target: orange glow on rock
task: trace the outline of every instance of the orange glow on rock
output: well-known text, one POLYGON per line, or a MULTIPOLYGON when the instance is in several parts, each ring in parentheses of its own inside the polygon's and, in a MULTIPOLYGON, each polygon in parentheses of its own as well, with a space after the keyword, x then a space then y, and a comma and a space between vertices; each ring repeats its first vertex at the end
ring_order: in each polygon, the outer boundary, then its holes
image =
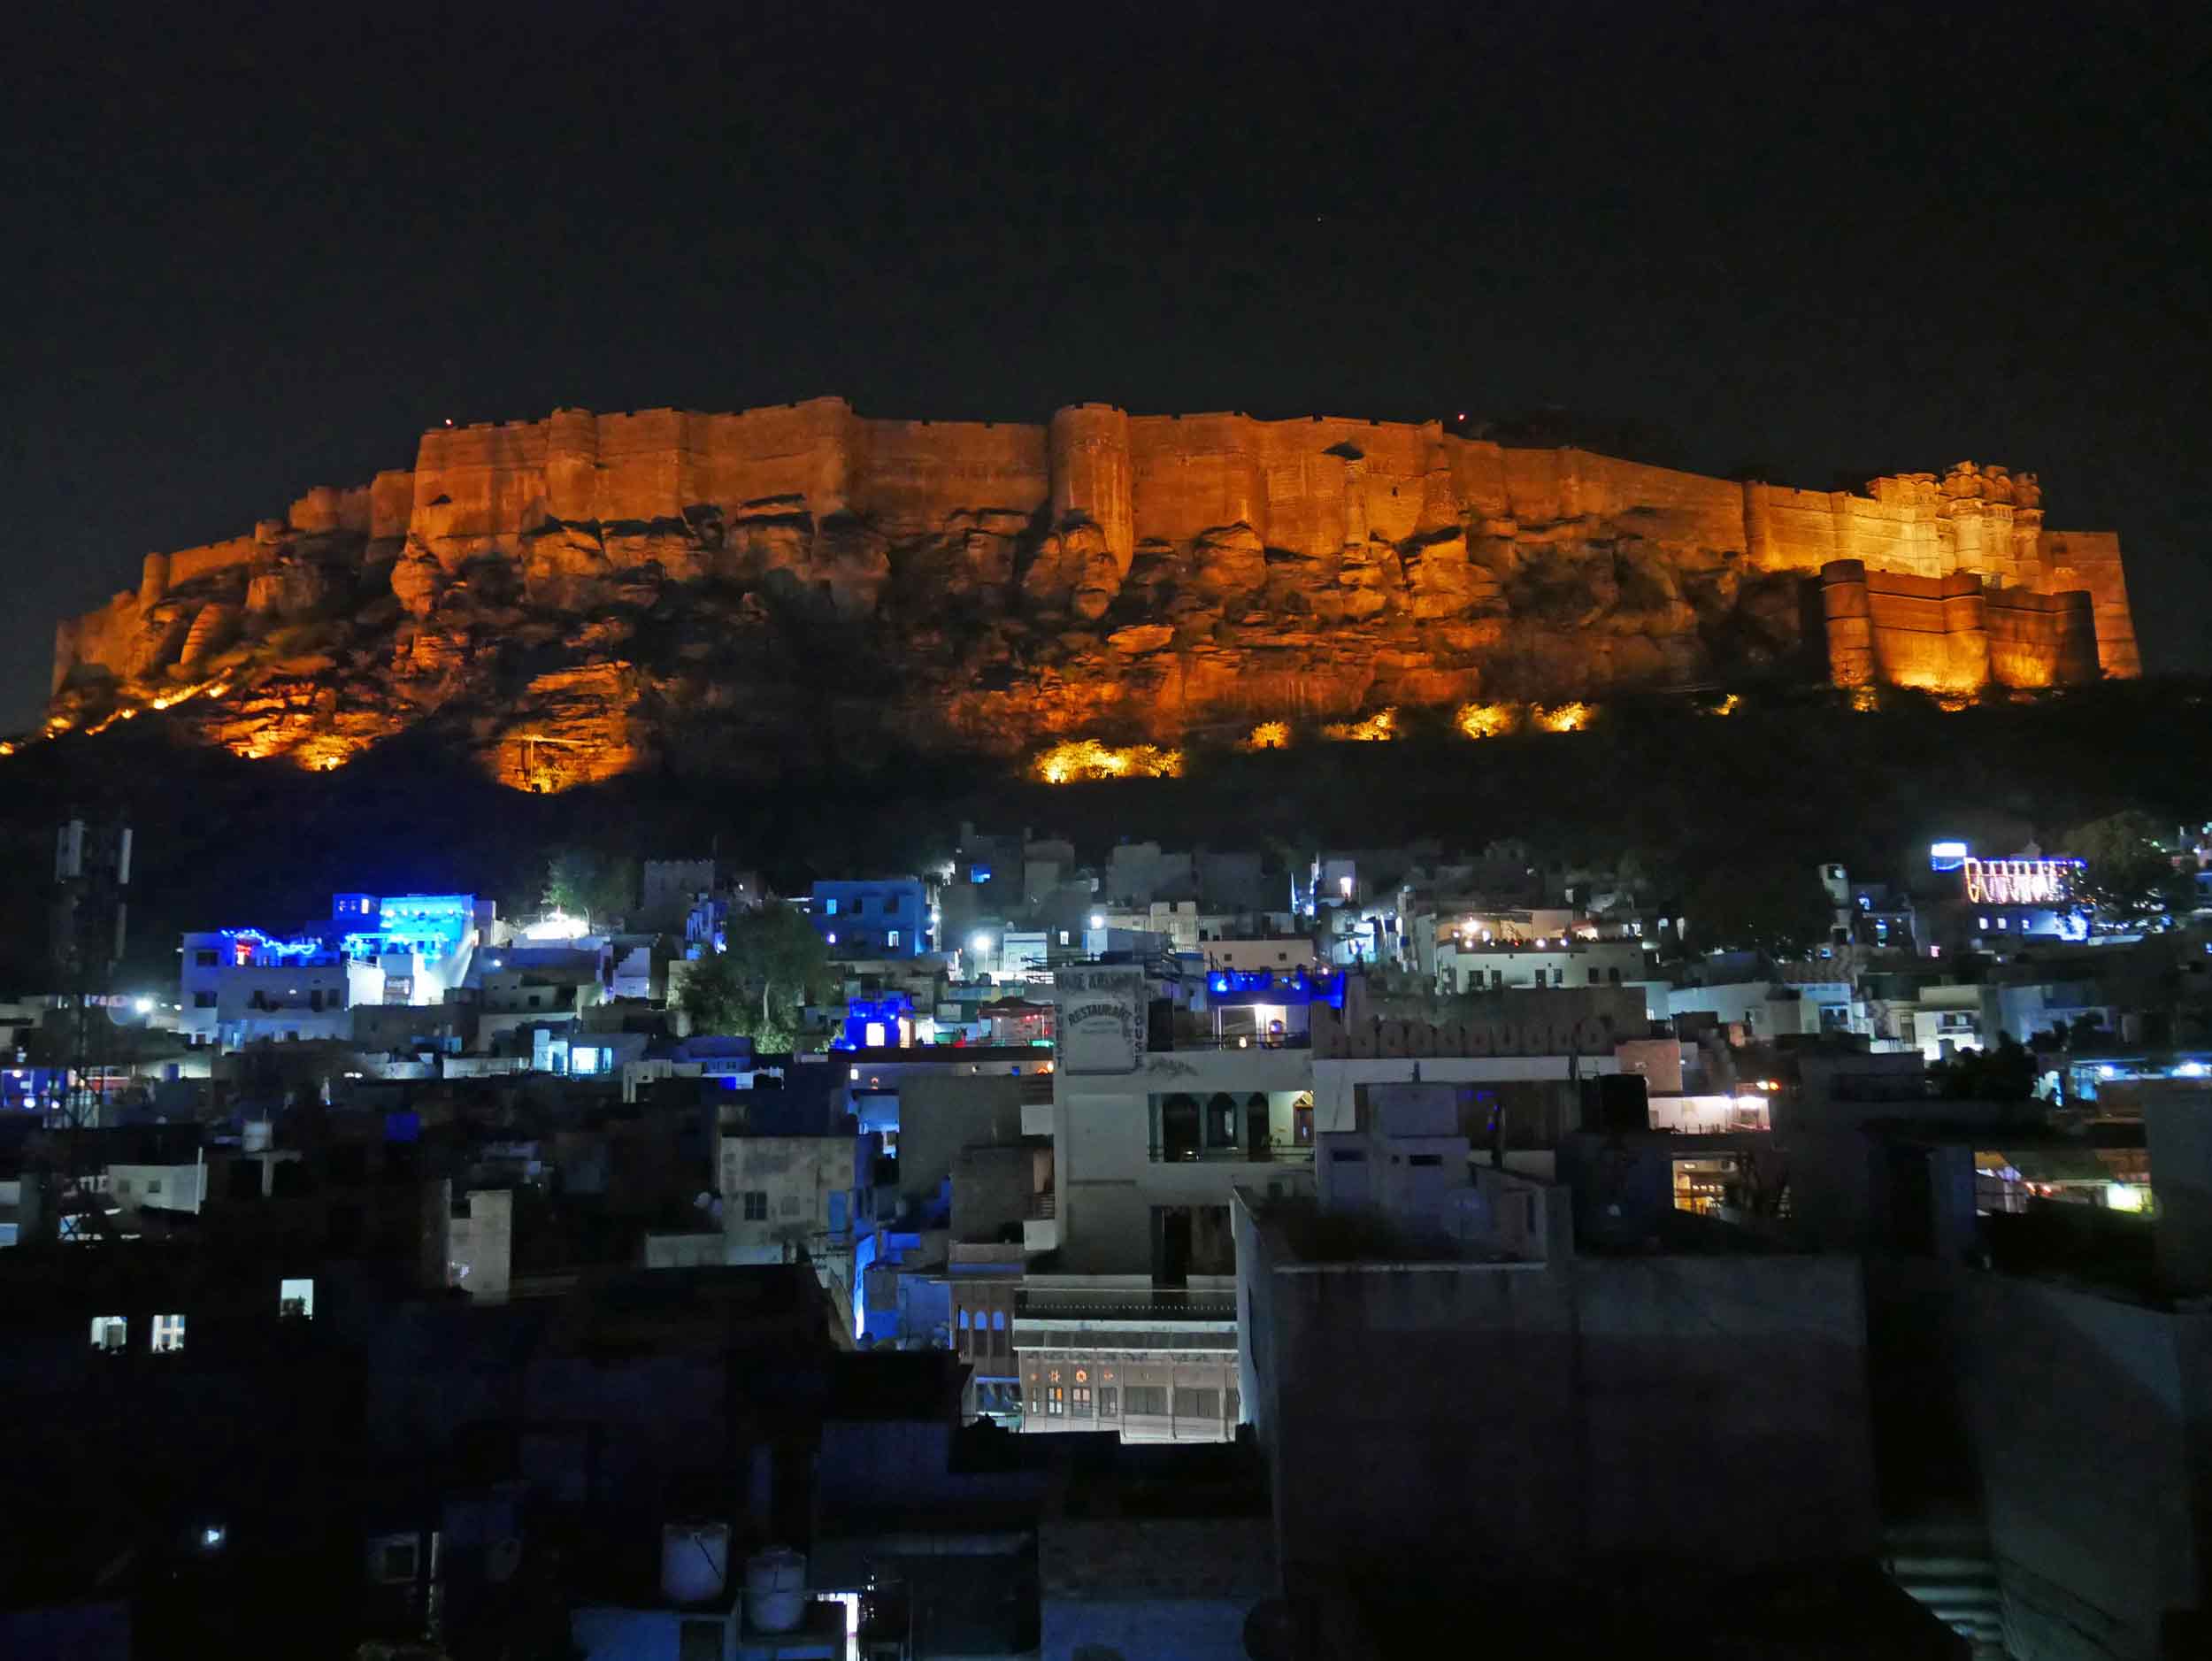
POLYGON ((1242 747, 1251 750, 1287 749, 1291 735, 1290 725, 1282 721, 1267 721, 1254 727, 1242 747))
POLYGON ((1051 783, 1134 777, 1181 777, 1185 761, 1184 752, 1148 744, 1118 748, 1106 745, 1094 739, 1064 741, 1043 752, 1033 765, 1036 777, 1051 783))
POLYGON ((1379 711, 1360 721, 1325 725, 1322 730, 1323 737, 1333 742, 1389 742, 1399 736, 1397 729, 1397 710, 1393 707, 1379 711))
POLYGON ((1467 737, 1479 739, 1502 735, 1511 731, 1517 722, 1517 710, 1509 703, 1484 704, 1469 703, 1459 707, 1455 719, 1455 727, 1467 737))
POLYGON ((1594 707, 1584 702, 1575 701, 1551 707, 1532 706, 1532 719, 1541 730, 1555 733, 1579 731, 1587 726, 1594 714, 1594 707))

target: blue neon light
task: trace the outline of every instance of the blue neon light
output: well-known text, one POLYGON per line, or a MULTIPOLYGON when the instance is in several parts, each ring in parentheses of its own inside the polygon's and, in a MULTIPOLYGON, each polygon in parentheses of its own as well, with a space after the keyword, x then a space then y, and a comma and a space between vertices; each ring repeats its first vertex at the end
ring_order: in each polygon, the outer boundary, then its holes
POLYGON ((856 998, 849 1000, 842 1034, 832 1043, 833 1050, 856 1050, 867 1047, 865 1038, 866 1027, 872 1022, 883 1027, 887 1037, 895 1034, 899 1019, 913 1016, 914 1007, 910 997, 906 993, 893 993, 876 999, 856 998))
POLYGON ((1320 1002, 1340 1011, 1343 1006, 1344 978, 1341 972, 1310 975, 1302 966, 1279 982, 1273 970, 1213 971, 1208 976, 1209 992, 1217 996, 1269 996, 1292 1007, 1320 1002))

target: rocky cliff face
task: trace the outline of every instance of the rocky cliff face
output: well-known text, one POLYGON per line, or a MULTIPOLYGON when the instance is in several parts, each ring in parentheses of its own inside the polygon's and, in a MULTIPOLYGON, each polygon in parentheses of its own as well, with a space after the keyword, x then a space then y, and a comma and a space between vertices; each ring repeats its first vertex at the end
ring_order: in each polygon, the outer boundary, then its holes
MULTIPOLYGON (((1738 485, 1569 450, 1510 451, 1428 427, 1227 416, 1134 418, 1098 405, 1062 411, 1048 427, 875 421, 826 400, 734 415, 557 413, 545 422, 428 433, 414 467, 349 491, 319 489, 245 539, 149 558, 141 587, 58 631, 53 723, 86 728, 151 707, 238 753, 328 768, 399 730, 427 725, 517 788, 557 789, 649 767, 765 772, 795 749, 862 760, 916 745, 1018 754, 1072 734, 1155 741, 1489 697, 1558 698, 1687 682, 1823 657, 1812 574, 1838 558, 1927 571, 1961 558, 1949 497, 1915 488, 1863 497, 1738 485)), ((1973 543, 2016 585, 2050 574, 2039 511, 2016 500, 1977 507, 1973 543)), ((2116 547, 2078 533, 2060 546, 2099 593, 2098 642, 2127 619, 2116 547)))

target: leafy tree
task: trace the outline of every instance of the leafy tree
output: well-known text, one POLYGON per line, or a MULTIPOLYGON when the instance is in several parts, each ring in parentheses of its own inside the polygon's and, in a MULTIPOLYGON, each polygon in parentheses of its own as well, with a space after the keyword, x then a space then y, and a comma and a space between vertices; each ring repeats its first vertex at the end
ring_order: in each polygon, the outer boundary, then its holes
POLYGON ((1947 1099, 2003 1102, 2027 1101, 2032 1095, 2039 1068, 2034 1055, 2007 1033, 2001 1033, 1995 1050, 1962 1050, 1949 1062, 1931 1070, 1939 1080, 1942 1096, 1947 1099))
POLYGON ((1828 940, 1835 907, 1812 867, 1793 863, 1735 864, 1722 859, 1693 881, 1682 904, 1689 932, 1701 950, 1757 950, 1785 957, 1796 957, 1828 940))
POLYGON ((2193 904, 2193 880, 2189 873, 2177 870, 2157 840, 2162 827, 2147 813, 2130 809, 2079 827, 2068 834, 2069 850, 2085 862, 2081 885, 2083 896, 2093 905, 2101 922, 2122 927, 2161 913, 2188 911, 2193 904))
POLYGON ((635 905, 640 874, 635 860, 624 857, 606 857, 585 849, 568 847, 557 851, 549 861, 543 902, 548 908, 591 919, 610 920, 626 914, 635 905))
POLYGON ((826 945, 806 919, 787 906, 772 905, 763 911, 732 917, 726 931, 726 950, 692 964, 680 999, 695 1030, 751 1037, 760 1050, 787 1050, 797 1045, 803 1006, 814 988, 827 987, 832 975, 826 945))

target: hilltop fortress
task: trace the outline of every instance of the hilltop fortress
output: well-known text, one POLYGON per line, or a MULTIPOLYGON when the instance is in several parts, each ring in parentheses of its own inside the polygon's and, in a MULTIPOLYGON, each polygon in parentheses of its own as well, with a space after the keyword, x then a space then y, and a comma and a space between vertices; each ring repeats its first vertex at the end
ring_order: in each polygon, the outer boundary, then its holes
POLYGON ((1951 694, 2069 684, 2140 672, 2116 536, 2046 530, 2035 475, 1972 465, 1872 480, 1865 495, 1728 481, 1568 450, 1514 450, 1425 425, 1218 415, 1133 416, 1102 404, 1064 408, 1046 425, 874 420, 828 398, 732 414, 557 411, 546 421, 428 431, 413 466, 351 489, 318 488, 246 537, 146 558, 140 587, 58 628, 52 726, 58 731, 156 706, 240 753, 331 767, 399 729, 430 722, 513 785, 553 789, 649 765, 757 771, 795 742, 859 757, 888 745, 967 745, 1013 753, 1079 732, 1164 741, 1263 719, 1342 719, 1386 705, 1447 705, 1486 696, 1586 696, 1793 670, 1855 688, 1889 682, 1951 694))

